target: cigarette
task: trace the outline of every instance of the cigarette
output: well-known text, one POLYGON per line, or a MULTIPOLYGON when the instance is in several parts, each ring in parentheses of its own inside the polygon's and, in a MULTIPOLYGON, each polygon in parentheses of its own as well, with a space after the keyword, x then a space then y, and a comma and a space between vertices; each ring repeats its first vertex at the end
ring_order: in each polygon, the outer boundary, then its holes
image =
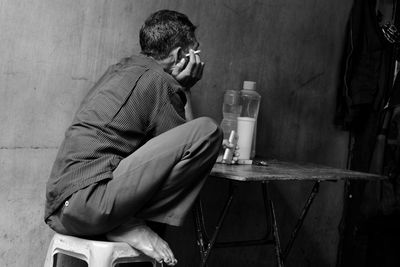
MULTIPOLYGON (((195 54, 199 54, 201 51, 202 50, 197 50, 193 52, 195 54)), ((190 56, 190 53, 188 53, 185 55, 186 57, 190 56)))

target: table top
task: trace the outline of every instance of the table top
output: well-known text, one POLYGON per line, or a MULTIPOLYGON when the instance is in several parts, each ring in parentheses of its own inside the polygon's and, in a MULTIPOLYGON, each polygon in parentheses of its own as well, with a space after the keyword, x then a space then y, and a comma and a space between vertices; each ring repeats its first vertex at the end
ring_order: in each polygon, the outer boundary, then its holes
POLYGON ((215 164, 209 176, 239 181, 280 181, 336 181, 349 179, 360 180, 378 180, 387 179, 387 177, 373 174, 348 170, 313 164, 303 164, 273 160, 269 161, 265 161, 267 166, 247 165, 229 165, 218 163, 215 164))

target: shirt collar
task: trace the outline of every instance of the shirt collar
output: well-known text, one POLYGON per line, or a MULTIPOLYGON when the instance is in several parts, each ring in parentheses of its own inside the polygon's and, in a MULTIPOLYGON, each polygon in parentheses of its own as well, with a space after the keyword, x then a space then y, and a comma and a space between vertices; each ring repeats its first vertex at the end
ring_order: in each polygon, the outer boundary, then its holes
POLYGON ((127 65, 137 65, 154 70, 155 71, 167 79, 170 83, 172 87, 173 88, 171 88, 174 93, 178 91, 183 91, 183 88, 173 76, 166 72, 161 64, 160 64, 154 59, 150 57, 140 54, 138 55, 134 55, 127 59, 127 65))

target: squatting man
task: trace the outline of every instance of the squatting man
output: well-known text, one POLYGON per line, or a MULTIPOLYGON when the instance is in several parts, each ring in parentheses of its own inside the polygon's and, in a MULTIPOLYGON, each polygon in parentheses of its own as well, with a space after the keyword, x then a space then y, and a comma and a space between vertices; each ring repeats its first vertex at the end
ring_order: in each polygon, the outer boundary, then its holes
POLYGON ((85 237, 104 237, 112 241, 123 241, 160 262, 175 266, 177 261, 168 244, 160 237, 166 225, 180 226, 199 193, 216 159, 222 143, 222 132, 214 121, 205 117, 192 120, 190 100, 190 89, 202 77, 204 66, 199 54, 194 52, 199 46, 195 33, 196 28, 184 14, 168 10, 161 10, 150 15, 141 28, 139 34, 141 54, 129 57, 110 67, 89 91, 79 107, 60 147, 46 186, 45 221, 54 231, 63 234, 85 237))

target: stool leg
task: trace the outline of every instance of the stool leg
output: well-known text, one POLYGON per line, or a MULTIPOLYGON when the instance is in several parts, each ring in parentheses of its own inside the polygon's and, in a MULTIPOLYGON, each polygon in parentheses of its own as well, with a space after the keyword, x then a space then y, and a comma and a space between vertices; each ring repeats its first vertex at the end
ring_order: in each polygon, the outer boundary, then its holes
MULTIPOLYGON (((154 267, 164 267, 163 263, 159 263, 155 260, 147 257, 143 257, 141 256, 134 259, 127 259, 129 260, 123 259, 119 259, 115 260, 110 263, 108 263, 107 267, 111 267, 120 266, 120 264, 127 263, 133 263, 131 264, 138 263, 149 263, 154 267)), ((97 267, 97 266, 98 265, 94 266, 97 267)), ((96 263, 91 263, 94 264, 96 263)))
POLYGON ((54 239, 53 237, 49 245, 49 248, 48 248, 45 260, 44 267, 54 267, 54 249, 53 247, 54 239))
POLYGON ((97 251, 95 257, 91 256, 89 259, 88 263, 88 267, 108 267, 113 266, 112 263, 111 251, 107 249, 103 249, 103 250, 98 247, 96 249, 97 251))
POLYGON ((48 252, 46 256, 45 263, 44 262, 44 267, 54 267, 54 256, 50 251, 50 253, 48 252))

